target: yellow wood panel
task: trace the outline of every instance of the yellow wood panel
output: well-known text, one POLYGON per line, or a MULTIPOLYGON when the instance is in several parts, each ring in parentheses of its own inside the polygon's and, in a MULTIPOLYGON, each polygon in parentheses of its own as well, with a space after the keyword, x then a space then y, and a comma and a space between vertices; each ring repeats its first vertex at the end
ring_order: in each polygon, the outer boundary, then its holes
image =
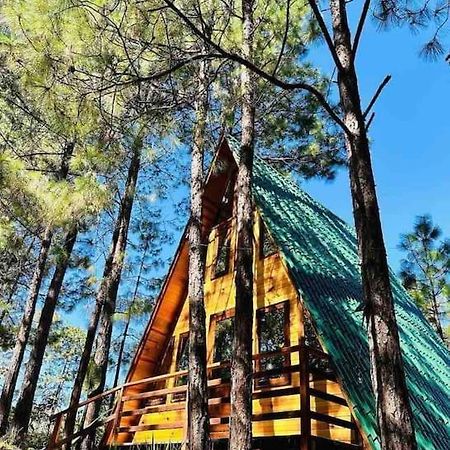
POLYGON ((276 412, 293 411, 299 410, 300 400, 300 395, 290 395, 288 396, 284 396, 253 400, 253 413, 256 414, 276 412))
POLYGON ((157 430, 136 432, 134 438, 133 443, 137 444, 150 443, 152 442, 157 443, 178 443, 183 442, 184 433, 182 429, 172 429, 170 430, 157 430))
POLYGON ((165 423, 169 424, 182 421, 185 417, 185 410, 177 410, 175 411, 168 411, 153 413, 146 414, 141 421, 140 425, 150 425, 165 424, 165 423))
POLYGON ((342 405, 335 403, 326 401, 322 399, 311 397, 310 403, 311 410, 319 413, 329 415, 341 419, 351 421, 351 414, 348 406, 342 405))
POLYGON ((253 437, 276 436, 285 436, 296 435, 300 434, 300 419, 295 418, 293 419, 288 419, 272 420, 253 422, 253 437))
POLYGON ((311 422, 311 432, 312 436, 316 436, 329 439, 334 440, 350 443, 352 438, 352 434, 351 430, 322 422, 313 420, 311 422))

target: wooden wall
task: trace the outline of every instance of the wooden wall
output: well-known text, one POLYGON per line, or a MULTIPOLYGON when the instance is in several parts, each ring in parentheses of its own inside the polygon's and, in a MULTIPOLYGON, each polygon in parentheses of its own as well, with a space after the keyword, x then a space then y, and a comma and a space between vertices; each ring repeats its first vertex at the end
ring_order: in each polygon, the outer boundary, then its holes
MULTIPOLYGON (((302 310, 297 292, 280 258, 277 253, 265 258, 259 258, 259 244, 260 223, 259 216, 255 213, 254 310, 279 303, 289 301, 289 330, 290 346, 298 345, 303 334, 302 310)), ((211 316, 234 308, 234 258, 235 236, 234 221, 230 221, 231 232, 231 250, 230 267, 227 274, 214 279, 214 262, 218 244, 218 227, 213 228, 209 236, 208 243, 205 294, 205 304, 207 316, 208 344, 208 364, 212 363, 213 353, 214 327, 211 316)), ((294 372, 290 378, 290 385, 272 389, 280 389, 280 396, 253 398, 253 409, 255 415, 290 412, 292 417, 255 421, 253 427, 254 437, 300 435, 300 418, 294 414, 300 409, 299 374, 294 372)), ((145 431, 136 431, 133 439, 133 443, 156 442, 180 442, 185 439, 183 427, 186 415, 184 402, 173 402, 169 394, 165 411, 163 405, 154 412, 142 416, 138 425, 147 425, 149 429, 145 431), (167 424, 175 424, 172 428, 167 428, 167 424)), ((312 435, 345 442, 351 442, 353 433, 348 429, 312 419, 312 435)), ((211 427, 212 436, 217 438, 226 437, 228 429, 229 402, 218 402, 210 405, 211 415, 217 418, 211 427)), ((311 410, 345 420, 350 421, 351 415, 348 407, 344 404, 332 403, 319 398, 311 397, 311 410)), ((169 371, 174 372, 176 368, 176 352, 181 336, 188 331, 188 304, 186 300, 173 330, 174 350, 169 371)), ((328 380, 312 381, 309 387, 343 398, 341 390, 337 382, 328 380)), ((168 316, 155 317, 167 328, 167 321, 173 320, 173 312, 168 316)), ((256 320, 254 320, 254 354, 258 353, 258 346, 256 330, 256 320)), ((290 355, 291 366, 299 363, 298 351, 290 355)), ((167 382, 167 388, 173 387, 175 382, 173 378, 167 382)), ((226 389, 217 395, 227 396, 229 391, 226 389)), ((182 290, 182 286, 176 286, 177 297, 182 290)), ((155 344, 151 341, 149 348, 155 344)), ((127 407, 134 408, 135 404, 127 407)))

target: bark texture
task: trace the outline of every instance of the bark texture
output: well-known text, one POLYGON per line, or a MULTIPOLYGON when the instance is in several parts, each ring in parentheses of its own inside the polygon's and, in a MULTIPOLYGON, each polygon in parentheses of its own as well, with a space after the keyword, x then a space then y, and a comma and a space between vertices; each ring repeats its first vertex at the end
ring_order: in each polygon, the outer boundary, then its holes
POLYGON ((189 278, 188 287, 189 309, 189 361, 188 394, 189 409, 188 427, 189 450, 209 450, 209 426, 206 357, 206 317, 204 303, 204 288, 205 254, 202 239, 202 228, 203 166, 206 124, 208 108, 208 60, 202 60, 199 65, 198 80, 198 90, 196 102, 196 122, 194 127, 192 152, 191 157, 191 192, 189 240, 189 278))
MULTIPOLYGON (((53 235, 52 225, 48 225, 43 234, 42 240, 37 262, 34 271, 30 287, 18 333, 16 343, 11 357, 8 371, 5 376, 2 392, 0 396, 0 435, 3 435, 7 430, 14 392, 31 330, 32 324, 40 289, 45 273, 45 268, 53 235)), ((74 144, 69 142, 64 149, 60 170, 56 178, 61 181, 66 179, 69 171, 69 165, 74 149, 74 144)))
MULTIPOLYGON (((235 327, 233 346, 233 357, 231 371, 231 400, 230 439, 229 446, 230 450, 252 450, 252 334, 253 318, 253 219, 251 186, 253 165, 255 112, 254 99, 254 75, 248 68, 242 68, 241 77, 242 103, 242 117, 241 124, 242 130, 240 151, 236 184, 236 213, 237 229, 236 268, 235 280, 236 286, 235 327)), ((254 30, 253 15, 254 0, 242 0, 243 20, 243 42, 242 49, 243 57, 252 62, 253 58, 253 34, 254 30)))
POLYGON ((361 269, 371 357, 372 380, 376 399, 376 405, 381 442, 383 450, 411 450, 416 448, 411 408, 406 384, 387 261, 372 166, 364 115, 361 109, 358 81, 355 68, 350 33, 344 0, 330 0, 333 32, 333 43, 341 67, 338 67, 338 83, 345 124, 350 132, 345 134, 349 160, 349 170, 354 216, 361 262, 361 269))
POLYGON ((70 258, 77 236, 77 227, 73 227, 67 234, 64 242, 62 259, 57 265, 54 272, 43 307, 41 313, 34 341, 32 346, 23 381, 20 394, 18 399, 12 425, 16 430, 20 430, 21 435, 26 434, 28 430, 34 399, 40 372, 54 314, 61 289, 70 258))
POLYGON ((0 434, 4 434, 7 430, 14 392, 31 329, 39 292, 45 272, 45 268, 53 234, 52 227, 48 226, 45 230, 41 243, 41 246, 36 266, 34 270, 33 276, 24 310, 12 355, 9 363, 9 367, 4 379, 3 389, 0 398, 0 434))
MULTIPOLYGON (((88 395, 92 397, 102 392, 105 387, 113 324, 112 317, 115 312, 118 288, 119 288, 127 242, 128 232, 138 176, 140 167, 141 155, 143 144, 142 131, 136 139, 133 145, 132 156, 128 171, 123 200, 122 200, 113 235, 111 249, 105 267, 101 285, 97 296, 96 303, 103 305, 99 319, 99 329, 95 343, 94 366, 96 371, 97 385, 88 395)), ((85 428, 97 418, 101 404, 93 401, 87 408, 84 423, 85 428)), ((94 444, 95 428, 93 432, 86 437, 81 445, 81 450, 87 450, 92 448, 94 444)))

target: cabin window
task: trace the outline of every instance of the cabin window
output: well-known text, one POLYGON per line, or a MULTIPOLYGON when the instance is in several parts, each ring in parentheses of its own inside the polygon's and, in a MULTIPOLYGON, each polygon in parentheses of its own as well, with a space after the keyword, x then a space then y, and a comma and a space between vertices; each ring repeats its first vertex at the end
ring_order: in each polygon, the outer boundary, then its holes
MULTIPOLYGON (((188 360, 189 356, 188 349, 189 333, 184 333, 180 335, 179 340, 177 354, 176 366, 175 371, 183 371, 188 369, 188 360)), ((175 379, 175 387, 187 385, 188 375, 183 375, 179 376, 175 379)), ((184 401, 186 398, 186 393, 184 392, 172 394, 172 401, 184 401)))
POLYGON ((272 255, 276 253, 277 249, 275 244, 267 229, 262 220, 260 220, 260 257, 261 259, 272 255))
MULTIPOLYGON (((306 346, 316 350, 323 351, 319 340, 308 312, 304 311, 303 314, 304 334, 305 344, 306 346)), ((311 353, 309 355, 309 365, 310 369, 314 369, 322 371, 328 373, 332 373, 332 369, 329 362, 328 358, 321 357, 317 354, 311 353)))
POLYGON ((270 356, 260 358, 257 363, 258 371, 270 371, 269 374, 261 376, 257 381, 257 386, 274 385, 281 385, 288 384, 290 380, 289 374, 277 373, 290 363, 289 354, 276 354, 284 347, 289 346, 289 302, 287 301, 275 305, 264 308, 258 310, 256 314, 259 352, 262 355, 269 352, 270 356))
POLYGON ((222 198, 220 204, 217 215, 216 222, 214 223, 218 224, 225 220, 227 220, 232 216, 233 210, 234 191, 235 179, 235 175, 230 175, 222 198))
POLYGON ((214 278, 222 276, 228 273, 229 269, 230 252, 231 244, 231 239, 229 235, 229 229, 224 227, 218 230, 218 242, 214 268, 214 278))
MULTIPOLYGON (((214 347, 213 362, 218 362, 225 363, 231 361, 233 340, 234 336, 234 309, 218 315, 214 315, 213 319, 215 327, 214 336, 214 347)), ((216 378, 230 379, 230 367, 226 367, 213 370, 213 377, 216 378)))

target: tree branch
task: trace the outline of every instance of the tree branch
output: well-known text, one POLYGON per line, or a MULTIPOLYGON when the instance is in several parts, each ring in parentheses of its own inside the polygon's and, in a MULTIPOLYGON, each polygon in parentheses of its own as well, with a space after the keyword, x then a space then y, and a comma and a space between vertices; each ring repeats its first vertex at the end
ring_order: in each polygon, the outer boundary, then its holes
POLYGON ((367 117, 376 101, 384 88, 391 79, 391 75, 387 75, 379 86, 376 92, 365 111, 364 110, 363 117, 365 118, 367 117))
POLYGON ((375 112, 372 112, 372 113, 365 127, 366 131, 367 133, 373 120, 375 116, 375 112))
POLYGON ((322 15, 315 0, 308 0, 308 1, 316 19, 318 23, 327 45, 329 49, 336 66, 339 70, 343 69, 339 59, 330 34, 322 16, 322 15))
POLYGON ((290 12, 290 10, 291 0, 287 0, 286 11, 286 21, 284 34, 281 48, 276 65, 272 73, 272 76, 275 76, 281 62, 284 52, 287 40, 289 28, 290 12))
POLYGON ((358 24, 353 43, 352 52, 352 61, 354 61, 356 57, 357 51, 362 33, 367 15, 369 10, 371 0, 365 0, 361 14, 358 24))
POLYGON ((212 48, 217 51, 219 55, 209 57, 217 57, 226 58, 238 63, 246 67, 262 78, 276 86, 286 90, 294 90, 299 89, 304 90, 312 94, 331 117, 342 129, 346 134, 351 135, 351 132, 342 120, 336 113, 320 91, 315 87, 303 82, 290 83, 279 79, 267 73, 263 70, 239 55, 228 51, 224 49, 207 36, 170 0, 164 0, 167 5, 175 12, 192 31, 196 35, 212 48))

